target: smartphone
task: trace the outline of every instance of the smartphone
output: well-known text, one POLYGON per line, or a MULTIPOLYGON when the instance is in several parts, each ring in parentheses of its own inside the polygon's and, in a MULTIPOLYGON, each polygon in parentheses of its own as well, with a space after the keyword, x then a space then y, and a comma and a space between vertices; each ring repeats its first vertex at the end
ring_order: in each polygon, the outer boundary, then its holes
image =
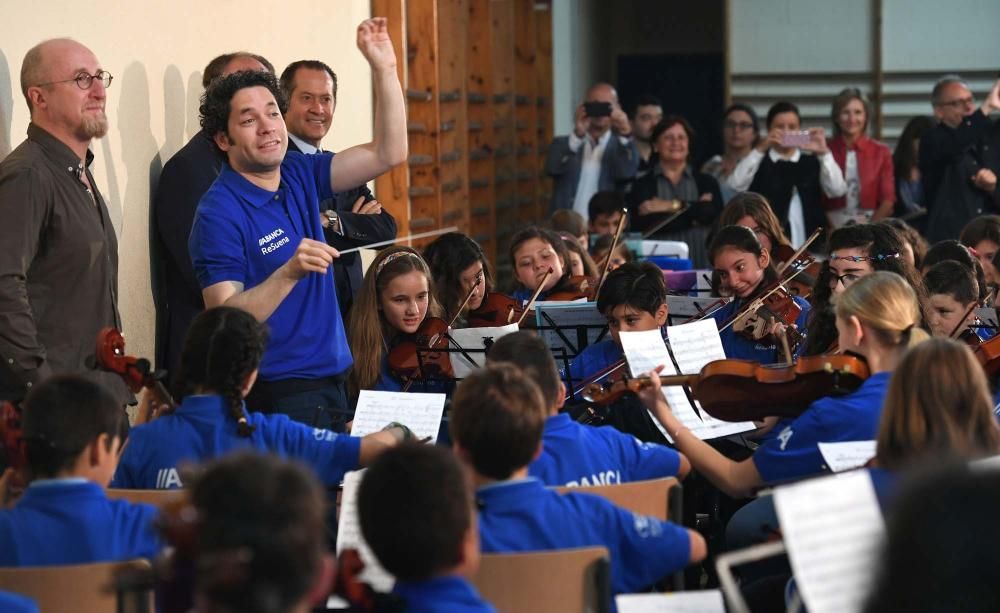
POLYGON ((807 145, 810 141, 810 136, 808 131, 792 131, 788 132, 785 132, 782 138, 782 146, 789 147, 801 147, 807 145))
POLYGON ((605 102, 584 102, 585 116, 594 118, 603 117, 609 117, 612 112, 612 107, 611 103, 605 102))

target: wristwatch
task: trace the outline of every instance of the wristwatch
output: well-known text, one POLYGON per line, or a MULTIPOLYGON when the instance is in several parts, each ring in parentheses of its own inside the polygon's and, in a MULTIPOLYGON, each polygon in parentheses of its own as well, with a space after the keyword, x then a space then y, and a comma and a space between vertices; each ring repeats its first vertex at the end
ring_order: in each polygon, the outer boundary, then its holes
POLYGON ((342 234, 339 217, 336 211, 332 209, 325 211, 324 213, 328 220, 328 228, 332 231, 338 234, 342 234))

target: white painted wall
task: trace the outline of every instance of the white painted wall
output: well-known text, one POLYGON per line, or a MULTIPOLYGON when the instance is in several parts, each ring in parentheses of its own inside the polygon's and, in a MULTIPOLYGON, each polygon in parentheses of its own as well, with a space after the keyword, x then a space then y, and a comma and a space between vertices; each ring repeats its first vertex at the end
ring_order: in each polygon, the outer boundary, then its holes
POLYGON ((333 129, 324 145, 335 150, 371 139, 372 101, 370 71, 355 44, 357 23, 370 16, 369 0, 298 0, 280 5, 234 0, 175 0, 171 2, 95 0, 83 4, 66 0, 45 0, 41 2, 6 2, 0 22, 0 158, 23 140, 28 121, 27 107, 20 93, 19 75, 22 58, 29 48, 47 37, 69 36, 89 46, 115 79, 108 93, 107 111, 111 128, 107 137, 92 146, 96 157, 93 170, 99 188, 105 196, 120 240, 120 306, 130 353, 153 357, 154 320, 148 249, 150 186, 165 161, 197 131, 197 102, 201 92, 201 70, 214 55, 243 48, 266 56, 279 71, 290 62, 304 58, 325 60, 338 73, 340 92, 333 129))

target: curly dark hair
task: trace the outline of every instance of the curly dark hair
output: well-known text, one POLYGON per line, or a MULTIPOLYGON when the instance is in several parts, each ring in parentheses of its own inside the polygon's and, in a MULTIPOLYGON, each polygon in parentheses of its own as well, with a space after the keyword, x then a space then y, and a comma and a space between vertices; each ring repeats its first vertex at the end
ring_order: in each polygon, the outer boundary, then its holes
POLYGON ((238 308, 221 306, 204 311, 194 319, 186 337, 175 393, 180 398, 193 394, 198 387, 217 393, 227 400, 231 415, 238 423, 239 436, 249 437, 255 429, 248 422, 243 407, 242 386, 248 375, 258 368, 264 353, 268 334, 266 326, 260 323, 250 314, 238 308))
POLYGON ((211 82, 201 98, 199 110, 200 118, 200 124, 205 133, 211 137, 221 132, 228 135, 228 122, 231 110, 231 101, 237 92, 243 89, 253 87, 264 87, 269 90, 276 100, 280 112, 283 116, 287 110, 287 99, 279 86, 277 78, 271 73, 259 71, 239 71, 216 79, 211 82))

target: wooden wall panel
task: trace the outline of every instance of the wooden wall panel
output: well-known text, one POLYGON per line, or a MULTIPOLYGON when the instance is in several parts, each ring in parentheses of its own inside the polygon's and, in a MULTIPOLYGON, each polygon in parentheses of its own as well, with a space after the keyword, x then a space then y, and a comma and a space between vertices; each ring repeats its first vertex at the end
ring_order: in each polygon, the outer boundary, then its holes
POLYGON ((495 148, 495 140, 493 124, 493 76, 491 34, 492 12, 491 8, 492 0, 469 0, 467 48, 467 109, 470 234, 480 245, 491 262, 496 262, 496 249, 495 182, 493 152, 495 148))
POLYGON ((514 25, 515 29, 514 58, 515 141, 517 200, 517 219, 524 224, 539 224, 547 218, 538 205, 539 187, 537 160, 538 137, 537 132, 537 115, 536 47, 537 43, 533 0, 514 0, 514 25))
POLYGON ((495 141, 494 158, 497 257, 495 261, 499 287, 504 288, 510 284, 504 282, 510 276, 510 266, 507 255, 510 237, 517 226, 517 208, 514 99, 514 0, 491 0, 492 16, 491 32, 493 76, 493 125, 495 141))
POLYGON ((539 177, 538 206, 543 213, 549 213, 553 181, 543 172, 548 149, 553 139, 553 127, 554 123, 552 106, 553 90, 552 41, 552 12, 550 4, 536 3, 534 7, 535 11, 536 37, 536 62, 535 66, 536 82, 537 130, 537 166, 539 177))
POLYGON ((466 96, 467 66, 467 34, 468 0, 438 0, 438 71, 439 75, 438 96, 440 123, 438 127, 440 183, 441 195, 441 227, 456 226, 462 231, 468 233, 469 208, 468 203, 468 150, 466 96))
MULTIPOLYGON (((409 199, 409 168, 405 165, 401 165, 375 179, 375 196, 381 203, 396 219, 399 235, 408 234, 410 214, 409 199)), ((405 92, 407 75, 406 64, 406 28, 404 7, 406 0, 372 0, 372 16, 387 16, 389 33, 397 54, 397 70, 405 92)))

